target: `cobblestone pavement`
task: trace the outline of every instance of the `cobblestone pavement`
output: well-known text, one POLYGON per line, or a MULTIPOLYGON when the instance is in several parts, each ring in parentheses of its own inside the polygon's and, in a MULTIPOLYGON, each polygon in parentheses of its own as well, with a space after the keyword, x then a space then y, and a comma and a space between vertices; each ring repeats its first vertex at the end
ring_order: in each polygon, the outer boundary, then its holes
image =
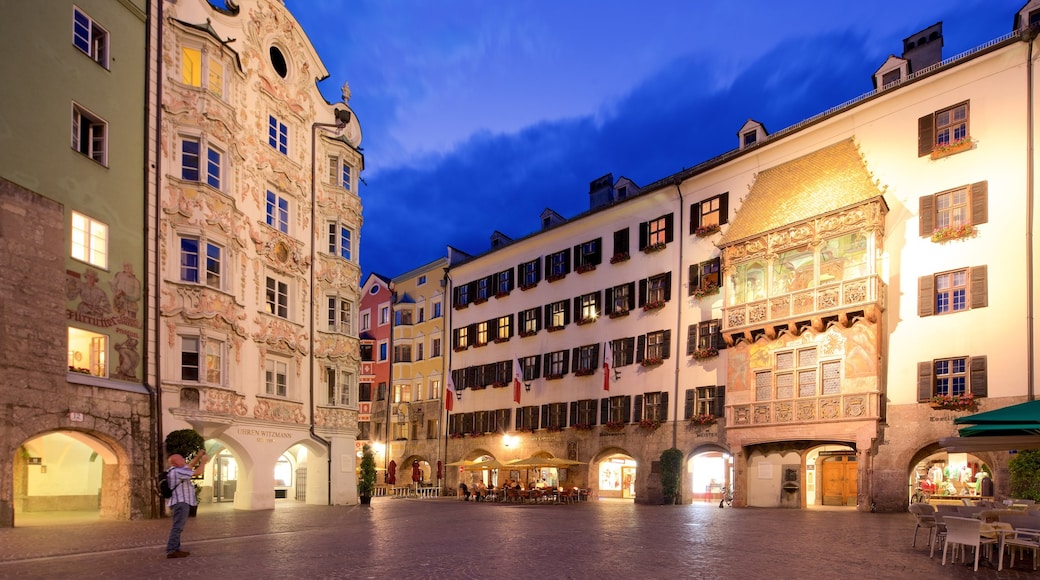
POLYGON ((607 500, 571 505, 510 505, 469 503, 446 499, 427 500, 376 498, 371 506, 326 507, 284 503, 269 511, 235 511, 226 506, 201 506, 199 516, 189 521, 183 536, 183 548, 192 552, 189 558, 165 559, 164 548, 170 519, 124 522, 69 520, 49 525, 33 525, 34 518, 23 518, 21 527, 0 529, 0 578, 381 578, 631 579, 636 578, 804 579, 809 578, 965 578, 1040 579, 1028 558, 1001 572, 984 563, 977 573, 960 563, 941 566, 939 557, 929 559, 923 531, 916 549, 910 547, 915 522, 910 514, 868 514, 849 510, 719 509, 716 504, 650 506, 607 500))

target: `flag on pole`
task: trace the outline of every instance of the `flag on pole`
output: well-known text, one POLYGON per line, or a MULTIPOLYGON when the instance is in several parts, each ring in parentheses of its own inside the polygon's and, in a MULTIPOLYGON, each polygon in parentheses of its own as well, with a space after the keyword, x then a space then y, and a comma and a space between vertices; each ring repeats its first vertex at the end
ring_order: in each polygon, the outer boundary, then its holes
POLYGON ((517 357, 514 355, 513 368, 513 391, 514 389, 513 400, 519 405, 521 401, 521 390, 524 379, 524 371, 517 357))
POLYGON ((603 388, 605 391, 609 391, 609 383, 612 370, 611 369, 614 360, 614 356, 611 344, 608 340, 604 346, 603 368, 604 372, 603 384, 603 388))
POLYGON ((448 373, 446 385, 445 402, 445 407, 448 412, 452 411, 455 397, 455 386, 452 377, 448 373))

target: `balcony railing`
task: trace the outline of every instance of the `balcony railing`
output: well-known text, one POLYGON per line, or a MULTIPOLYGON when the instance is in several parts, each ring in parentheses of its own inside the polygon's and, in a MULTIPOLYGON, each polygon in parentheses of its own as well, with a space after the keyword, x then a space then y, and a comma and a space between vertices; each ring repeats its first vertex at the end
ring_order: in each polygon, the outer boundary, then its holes
POLYGON ((723 308, 723 332, 728 335, 735 331, 753 331, 757 328, 771 329, 786 323, 796 324, 800 321, 820 320, 875 305, 884 310, 885 285, 878 276, 873 275, 833 283, 770 297, 766 299, 723 308))

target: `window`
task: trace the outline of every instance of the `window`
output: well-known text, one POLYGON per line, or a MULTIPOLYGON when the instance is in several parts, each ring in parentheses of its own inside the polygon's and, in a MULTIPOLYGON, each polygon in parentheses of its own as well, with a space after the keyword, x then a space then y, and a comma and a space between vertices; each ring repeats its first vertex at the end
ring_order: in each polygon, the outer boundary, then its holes
POLYGON ((520 264, 517 269, 521 287, 531 287, 537 284, 540 280, 540 259, 536 259, 531 261, 520 264))
POLYGON ((561 351, 557 351, 545 354, 545 367, 546 377, 561 377, 568 373, 569 359, 569 352, 565 350, 561 351))
POLYGON ((489 276, 476 281, 476 286, 475 299, 479 301, 483 301, 489 298, 491 280, 489 276))
POLYGON ((511 269, 500 272, 495 275, 495 290, 496 296, 499 296, 507 294, 513 289, 513 273, 511 269))
POLYGON ((378 401, 382 401, 386 400, 387 394, 387 382, 380 382, 377 387, 376 400, 378 401))
POLYGON ((420 275, 417 280, 416 286, 420 286, 425 285, 427 281, 427 276, 425 275, 420 275))
POLYGON ((393 362, 412 362, 412 349, 411 345, 398 345, 394 347, 394 358, 393 362))
POLYGON ((690 227, 690 234, 705 234, 721 225, 728 223, 728 192, 690 205, 690 214, 691 218, 690 227))
MULTIPOLYGON (((523 370, 523 377, 524 381, 529 381, 541 377, 541 357, 537 355, 532 356, 522 357, 519 360, 523 370)), ((510 370, 510 376, 512 373, 511 368, 510 370)))
POLYGON ((72 113, 72 140, 71 145, 73 149, 103 165, 107 165, 107 123, 102 119, 76 104, 73 104, 72 113))
POLYGON ((894 83, 898 82, 901 78, 901 69, 897 68, 887 72, 882 75, 882 81, 881 86, 886 87, 894 83))
POLYGON ((643 250, 661 248, 666 244, 671 242, 673 238, 673 214, 668 214, 647 222, 640 223, 640 249, 643 250))
POLYGON ((352 254, 352 240, 353 236, 352 229, 341 223, 333 221, 328 223, 328 252, 331 254, 347 260, 351 260, 352 254))
POLYGON ((487 344, 488 340, 488 331, 489 325, 487 321, 476 323, 476 330, 475 345, 482 345, 487 344))
POLYGON ((182 137, 181 142, 181 178, 186 181, 202 182, 202 158, 205 157, 205 183, 218 190, 222 190, 222 164, 223 154, 220 150, 205 143, 198 137, 182 137))
POLYGON ((645 360, 662 360, 669 357, 670 330, 649 333, 645 335, 646 339, 645 360))
POLYGON ((378 362, 386 362, 388 359, 388 343, 385 341, 383 341, 378 344, 379 352, 379 358, 378 362))
POLYGON ((439 318, 443 316, 442 303, 440 302, 435 302, 433 305, 434 310, 433 313, 433 318, 439 318))
POLYGON ((281 195, 271 191, 267 191, 266 196, 266 221, 267 225, 272 227, 283 233, 288 233, 289 229, 289 202, 287 198, 281 195))
POLYGON ((715 319, 689 325, 688 329, 687 354, 692 354, 696 351, 704 351, 709 349, 720 350, 726 347, 721 332, 721 319, 715 319))
POLYGON ((431 340, 431 357, 437 357, 441 356, 442 340, 436 337, 431 340))
POLYGON ((586 322, 593 321, 599 316, 600 308, 600 292, 594 292, 574 298, 575 319, 581 322, 586 322))
POLYGON ((755 400, 762 401, 791 399, 797 397, 810 397, 839 394, 841 390, 841 372, 842 360, 819 361, 817 348, 803 348, 794 350, 774 352, 772 369, 755 373, 755 400))
POLYGON ((757 142, 757 132, 753 130, 744 133, 742 137, 743 141, 743 146, 746 147, 753 145, 757 142))
POLYGON ((349 191, 352 189, 351 170, 351 166, 344 160, 337 156, 328 156, 329 168, 329 184, 340 187, 349 191))
POLYGON ((523 337, 537 333, 540 329, 541 306, 529 309, 520 312, 520 332, 523 337))
POLYGON ((601 399, 601 423, 614 422, 629 423, 631 415, 631 397, 627 395, 622 395, 601 399))
POLYGON ((367 331, 371 329, 371 314, 369 311, 365 311, 365 312, 361 314, 361 322, 360 331, 367 331))
POLYGON ((331 367, 326 367, 327 398, 326 404, 332 406, 350 406, 353 378, 352 373, 331 367))
POLYGON ((73 211, 71 215, 71 257, 103 269, 107 269, 107 225, 77 212, 73 211))
MULTIPOLYGON (((371 440, 371 421, 359 421, 358 424, 359 433, 357 437, 358 440, 362 441, 371 440)), ((370 399, 361 399, 365 401, 370 401, 370 399)))
POLYGON ((359 346, 359 356, 361 361, 366 362, 374 362, 373 353, 373 345, 369 343, 362 342, 359 346))
POLYGON ((571 425, 586 425, 591 426, 597 423, 598 408, 596 399, 585 399, 570 403, 573 408, 571 425))
MULTIPOLYGON (((611 342, 611 348, 614 354, 614 363, 611 367, 620 367, 633 364, 636 358, 635 352, 636 350, 636 338, 630 337, 628 338, 618 339, 611 342)), ((640 361, 642 359, 640 354, 640 361)))
POLYGON ((184 46, 181 52, 181 79, 184 84, 195 87, 203 88, 203 78, 207 79, 205 88, 215 95, 222 98, 224 94, 224 66, 220 60, 208 57, 200 48, 184 46))
POLYGON ((576 270, 581 271, 593 268, 601 262, 602 248, 602 239, 598 238, 574 246, 574 262, 576 270))
POLYGON ((288 319, 288 313, 289 291, 288 282, 269 276, 266 278, 265 291, 265 301, 267 312, 278 317, 288 319))
POLYGON ((570 252, 566 250, 551 254, 546 257, 546 279, 558 279, 566 275, 570 270, 570 252))
POLYGON ((615 258, 621 258, 621 257, 629 254, 629 229, 625 228, 614 232, 613 236, 614 242, 614 250, 613 254, 615 258))
POLYGON ((422 324, 425 320, 425 308, 420 306, 417 310, 418 314, 418 317, 417 322, 422 324))
POLYGON ((549 329, 559 329, 564 327, 569 321, 568 305, 566 300, 551 303, 545 307, 545 326, 549 329))
POLYGON ((953 106, 919 118, 918 123, 918 157, 929 155, 939 147, 947 147, 969 138, 969 102, 966 101, 953 106))
POLYGON ((641 395, 636 395, 636 415, 640 420, 653 421, 667 421, 667 393, 661 392, 652 392, 641 395))
POLYGON ((918 316, 926 316, 955 313, 988 306, 987 266, 979 266, 920 277, 918 281, 918 316))
POLYGON ((697 295, 708 294, 714 291, 720 287, 720 258, 718 257, 696 264, 691 264, 689 268, 689 295, 697 295))
POLYGON ((413 315, 412 310, 408 309, 406 310, 399 310, 395 311, 395 325, 399 326, 403 325, 407 325, 409 326, 413 324, 413 315))
POLYGON ((333 295, 327 296, 327 322, 329 331, 348 335, 353 334, 352 323, 352 317, 353 305, 348 299, 333 295))
POLYGON ((269 145, 282 154, 287 154, 288 132, 287 126, 273 115, 269 115, 269 145))
MULTIPOLYGON (((412 398, 412 385, 399 385, 394 385, 394 403, 411 402, 412 398)), ((396 414, 398 410, 393 408, 394 413, 396 414)))
POLYGON ((495 338, 499 340, 508 340, 513 334, 512 327, 513 315, 508 315, 497 318, 497 330, 495 338))
POLYGON ((600 365, 599 356, 599 343, 577 347, 573 349, 574 361, 574 372, 581 374, 591 374, 598 369, 600 365))
POLYGON ((468 348, 469 344, 470 344, 469 327, 462 327, 455 329, 455 349, 463 349, 468 348))
POLYGON ((201 238, 183 235, 180 239, 180 281, 195 284, 202 284, 218 290, 223 289, 223 247, 201 238))
POLYGON ((203 336, 181 336, 181 381, 199 382, 214 385, 224 385, 224 358, 225 343, 215 338, 203 336))
POLYGON ((543 419, 543 427, 547 428, 560 429, 567 427, 567 403, 549 403, 546 415, 543 419))
POLYGON ((416 345, 416 355, 415 360, 420 361, 424 359, 424 344, 422 340, 423 339, 419 339, 416 345))
POLYGON ((470 296, 470 284, 465 284, 454 288, 455 300, 455 307, 464 307, 469 304, 470 296))
POLYGON ((429 383, 429 394, 428 399, 439 399, 441 396, 441 381, 438 379, 431 379, 429 383))
POLYGON ((712 415, 716 417, 720 417, 724 416, 724 394, 725 388, 721 386, 703 386, 686 390, 686 399, 684 407, 684 418, 689 419, 696 415, 712 415))
POLYGON ((382 325, 389 323, 390 317, 390 313, 389 306, 381 306, 380 309, 379 324, 382 325))
POLYGON ((68 327, 68 361, 69 371, 92 375, 98 377, 107 377, 108 345, 108 336, 73 327, 68 327))
POLYGON ((73 21, 73 45, 101 66, 108 68, 108 32, 78 8, 74 7, 73 21))
POLYGON ((289 366, 288 361, 277 359, 269 359, 265 361, 265 393, 272 396, 285 397, 288 395, 288 388, 289 366))
POLYGON ((532 431, 539 428, 539 414, 540 408, 537 406, 528 406, 517 409, 516 416, 516 426, 517 430, 523 430, 532 431))
POLYGON ((671 297, 671 272, 656 275, 644 280, 640 280, 639 285, 639 305, 648 308, 663 306, 671 297))
POLYGON ((606 289, 605 294, 605 304, 608 314, 612 317, 628 313, 635 305, 635 284, 631 282, 606 289))

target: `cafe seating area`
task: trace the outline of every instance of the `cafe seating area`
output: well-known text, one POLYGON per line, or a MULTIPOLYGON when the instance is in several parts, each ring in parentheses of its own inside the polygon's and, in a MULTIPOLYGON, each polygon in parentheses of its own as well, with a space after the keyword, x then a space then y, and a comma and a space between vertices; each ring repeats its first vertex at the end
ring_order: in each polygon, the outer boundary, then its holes
POLYGON ((1006 564, 1013 568, 1017 561, 1020 569, 1036 571, 1040 565, 1040 506, 1029 500, 1010 499, 1002 502, 965 500, 961 505, 921 503, 911 504, 909 510, 916 521, 910 546, 917 548, 920 539, 927 539, 930 557, 934 558, 937 552, 941 553, 942 563, 965 561, 977 571, 980 563, 1002 571, 1006 564))
POLYGON ((493 488, 482 494, 471 493, 471 499, 475 501, 493 503, 561 505, 587 502, 591 494, 591 490, 578 488, 511 489, 503 488, 493 488))

